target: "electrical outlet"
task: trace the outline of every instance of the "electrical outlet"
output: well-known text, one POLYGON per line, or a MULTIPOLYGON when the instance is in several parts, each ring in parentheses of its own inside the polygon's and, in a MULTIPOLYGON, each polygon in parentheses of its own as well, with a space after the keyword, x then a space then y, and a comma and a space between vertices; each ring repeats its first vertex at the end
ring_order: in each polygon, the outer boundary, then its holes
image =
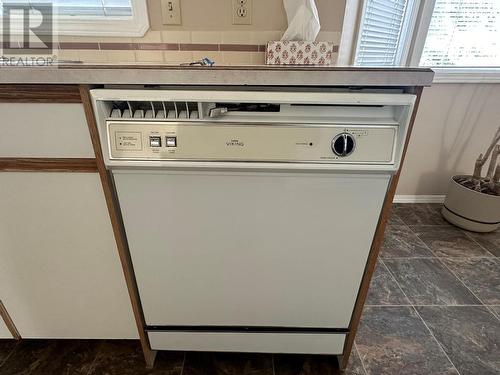
POLYGON ((238 25, 248 25, 252 24, 252 6, 253 0, 232 0, 232 6, 233 24, 238 25))
POLYGON ((174 25, 180 25, 182 22, 181 17, 180 0, 161 0, 162 16, 163 24, 174 25))

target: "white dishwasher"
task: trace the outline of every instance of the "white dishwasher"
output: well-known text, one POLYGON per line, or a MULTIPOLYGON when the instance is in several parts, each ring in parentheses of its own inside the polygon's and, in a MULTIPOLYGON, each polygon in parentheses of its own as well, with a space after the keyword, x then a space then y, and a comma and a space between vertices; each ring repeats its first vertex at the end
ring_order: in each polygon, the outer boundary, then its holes
POLYGON ((397 170, 415 96, 396 92, 318 92, 232 91, 210 88, 193 90, 147 89, 96 89, 92 92, 105 162, 112 175, 120 207, 148 335, 152 349, 333 354, 341 353, 382 206, 392 174, 397 170))

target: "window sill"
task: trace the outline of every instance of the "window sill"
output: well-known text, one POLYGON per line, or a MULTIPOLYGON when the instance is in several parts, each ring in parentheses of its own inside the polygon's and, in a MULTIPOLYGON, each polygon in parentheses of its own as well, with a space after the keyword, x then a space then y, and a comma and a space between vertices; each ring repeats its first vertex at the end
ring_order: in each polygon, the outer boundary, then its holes
POLYGON ((500 68, 431 68, 435 73, 433 83, 500 83, 500 68))

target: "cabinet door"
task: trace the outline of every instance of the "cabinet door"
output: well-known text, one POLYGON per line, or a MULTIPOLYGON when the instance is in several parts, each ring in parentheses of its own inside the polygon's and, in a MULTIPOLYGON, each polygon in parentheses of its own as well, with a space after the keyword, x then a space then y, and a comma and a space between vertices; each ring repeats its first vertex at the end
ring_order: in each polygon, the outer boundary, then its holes
POLYGON ((0 296, 23 338, 137 338, 137 332, 127 291, 98 174, 94 173, 75 173, 5 172, 0 174, 0 296))

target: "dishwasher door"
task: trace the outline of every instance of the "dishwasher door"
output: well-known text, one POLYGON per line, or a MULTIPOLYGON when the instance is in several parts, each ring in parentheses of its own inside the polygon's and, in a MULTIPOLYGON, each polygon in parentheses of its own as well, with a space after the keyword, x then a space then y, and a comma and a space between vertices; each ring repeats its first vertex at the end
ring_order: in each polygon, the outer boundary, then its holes
POLYGON ((300 172, 173 171, 157 170, 114 170, 113 174, 144 314, 147 326, 202 326, 347 328, 349 323, 369 251, 391 174, 371 174, 300 172))

